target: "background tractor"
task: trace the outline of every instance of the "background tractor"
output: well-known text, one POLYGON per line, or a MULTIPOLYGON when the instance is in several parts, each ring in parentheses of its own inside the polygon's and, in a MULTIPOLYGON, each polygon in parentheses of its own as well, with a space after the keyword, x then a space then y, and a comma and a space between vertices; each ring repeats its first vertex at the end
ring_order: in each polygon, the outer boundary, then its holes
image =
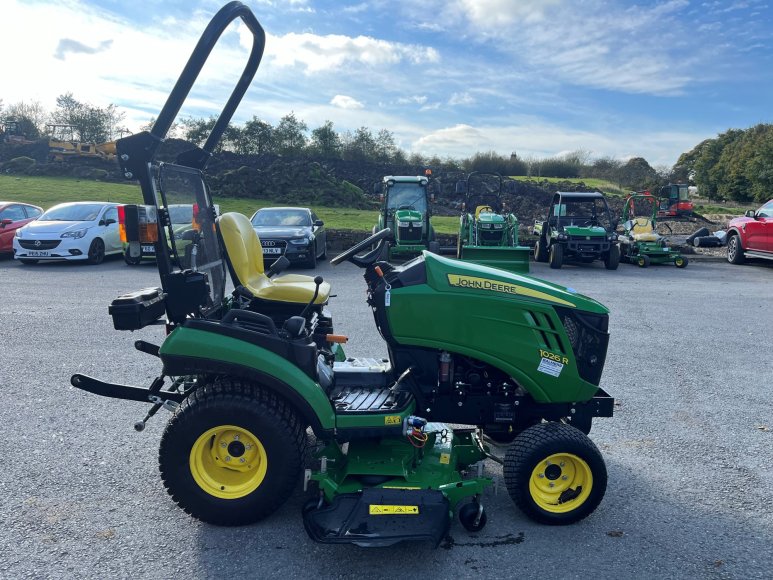
POLYGON ((560 269, 564 262, 569 260, 585 263, 602 260, 606 268, 612 270, 617 269, 620 258, 620 252, 615 231, 618 222, 612 221, 605 197, 599 192, 557 192, 553 197, 546 221, 538 220, 534 226, 533 233, 539 237, 534 248, 535 261, 548 262, 551 268, 560 269))
POLYGON ((460 226, 457 245, 457 258, 463 260, 516 272, 529 272, 529 248, 518 245, 518 219, 511 213, 507 213, 502 198, 503 178, 497 173, 471 172, 466 179, 457 181, 456 188, 457 194, 464 194, 465 198, 460 219, 460 226))
POLYGON ((657 228, 658 200, 648 192, 630 194, 625 203, 622 216, 623 222, 624 234, 619 237, 621 258, 625 262, 636 264, 641 267, 647 267, 652 263, 666 263, 670 262, 680 268, 686 267, 689 260, 669 244, 667 239, 658 233, 657 228))
POLYGON ((435 253, 440 253, 440 245, 435 239, 435 233, 431 223, 430 201, 434 201, 434 182, 430 181, 431 173, 428 169, 426 176, 385 176, 381 183, 377 183, 374 188, 375 193, 379 194, 381 201, 381 208, 377 223, 373 228, 372 233, 389 228, 393 233, 388 244, 388 259, 403 257, 413 257, 425 249, 435 253))

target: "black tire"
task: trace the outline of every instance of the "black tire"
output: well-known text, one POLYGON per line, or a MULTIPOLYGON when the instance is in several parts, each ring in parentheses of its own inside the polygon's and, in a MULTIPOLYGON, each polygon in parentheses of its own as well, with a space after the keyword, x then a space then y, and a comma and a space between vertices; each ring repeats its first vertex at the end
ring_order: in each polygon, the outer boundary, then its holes
POLYGON ((487 522, 487 515, 484 509, 478 518, 479 509, 479 504, 475 502, 471 502, 463 505, 459 510, 458 516, 461 524, 467 531, 475 533, 481 531, 485 526, 487 522))
POLYGON ((515 504, 531 519, 539 523, 551 525, 565 525, 577 522, 588 516, 597 508, 604 496, 607 482, 607 470, 601 453, 592 441, 578 429, 562 423, 550 422, 537 424, 521 433, 507 451, 504 462, 504 476, 507 489, 515 504))
POLYGON ((700 247, 701 245, 701 237, 697 237, 693 239, 692 243, 694 247, 700 247))
POLYGON ((678 268, 686 268, 689 263, 689 262, 688 258, 681 256, 679 256, 674 259, 674 265, 678 268))
POLYGON ((431 253, 436 254, 440 254, 440 246, 439 242, 433 240, 429 242, 428 247, 428 251, 431 253))
POLYGON ((31 265, 36 264, 40 261, 36 259, 23 258, 18 259, 22 264, 27 265, 31 265))
POLYGON ((646 255, 640 255, 636 258, 635 262, 638 266, 642 268, 648 268, 651 262, 650 258, 646 255))
POLYGON ((563 246, 559 243, 555 243, 550 246, 549 255, 549 265, 551 269, 561 269, 563 262, 563 246))
POLYGON ((228 382, 218 385, 206 385, 195 392, 182 403, 163 433, 159 453, 159 465, 164 485, 174 501, 187 513, 207 523, 230 526, 251 524, 265 518, 285 502, 300 480, 305 442, 305 430, 292 408, 273 393, 248 383, 228 382), (247 465, 239 471, 225 467, 226 462, 238 459, 247 458, 247 465), (224 446, 225 457, 212 451, 224 446), (227 446, 217 440, 232 441, 227 446), (233 437, 231 433, 242 434, 241 438, 233 437), (239 449, 238 441, 244 442, 239 449))
POLYGON ((734 234, 728 237, 727 246, 727 261, 734 264, 743 264, 745 261, 745 256, 739 235, 734 234))
POLYGON ((134 266, 139 265, 141 262, 141 256, 133 257, 132 258, 129 254, 128 248, 123 254, 124 260, 127 265, 134 266))
POLYGON ((613 244, 610 248, 610 250, 604 257, 604 264, 606 269, 611 270, 617 270, 620 260, 620 249, 617 244, 613 244))
POLYGON ((327 258, 327 241, 325 238, 325 243, 323 248, 323 252, 321 256, 318 258, 321 260, 326 260, 327 258))
POLYGON ((698 244, 694 244, 694 240, 699 237, 708 236, 710 233, 707 227, 703 227, 698 230, 686 238, 686 244, 696 245, 698 244))
POLYGON ((96 265, 100 264, 104 261, 105 255, 105 247, 104 243, 101 238, 95 238, 90 245, 88 250, 87 261, 90 265, 96 265))
POLYGON ((536 242, 534 248, 534 258, 536 262, 544 263, 548 261, 549 254, 548 253, 547 242, 543 237, 539 237, 536 242))

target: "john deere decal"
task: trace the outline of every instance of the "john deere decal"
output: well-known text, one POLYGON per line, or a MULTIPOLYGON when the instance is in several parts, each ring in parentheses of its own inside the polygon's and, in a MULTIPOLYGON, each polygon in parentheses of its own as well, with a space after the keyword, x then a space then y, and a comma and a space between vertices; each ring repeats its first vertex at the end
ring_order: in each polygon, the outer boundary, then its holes
POLYGON ((518 285, 497 280, 453 274, 447 274, 448 281, 450 286, 483 290, 506 294, 519 295, 535 298, 571 307, 576 306, 572 303, 538 290, 518 285))

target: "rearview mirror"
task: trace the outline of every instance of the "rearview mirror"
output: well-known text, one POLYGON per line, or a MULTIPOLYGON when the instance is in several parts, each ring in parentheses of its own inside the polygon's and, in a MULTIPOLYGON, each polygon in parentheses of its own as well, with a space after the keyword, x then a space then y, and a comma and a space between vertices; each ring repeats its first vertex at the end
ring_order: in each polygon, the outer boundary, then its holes
POLYGON ((0 220, 0 226, 4 228, 8 225, 12 224, 13 222, 13 220, 6 218, 7 219, 0 220))
POLYGON ((317 227, 322 227, 324 224, 325 223, 321 220, 317 220, 314 222, 314 226, 317 227))
POLYGON ((104 221, 104 225, 107 226, 118 222, 115 219, 109 218, 105 220, 104 221))

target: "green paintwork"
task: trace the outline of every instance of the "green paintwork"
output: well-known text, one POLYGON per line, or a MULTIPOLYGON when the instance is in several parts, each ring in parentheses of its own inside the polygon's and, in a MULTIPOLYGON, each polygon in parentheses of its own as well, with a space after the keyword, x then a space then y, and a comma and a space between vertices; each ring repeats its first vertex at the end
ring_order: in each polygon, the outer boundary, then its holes
POLYGON ((578 373, 573 352, 558 352, 548 346, 556 343, 555 335, 559 336, 563 345, 570 345, 553 305, 562 306, 599 314, 607 314, 608 310, 596 301, 556 285, 530 277, 470 263, 444 258, 425 251, 427 284, 391 289, 391 305, 387 312, 391 330, 396 340, 401 344, 449 351, 472 357, 491 364, 511 376, 539 402, 568 402, 585 401, 593 397, 597 390, 596 386, 581 379, 578 373), (541 361, 540 348, 569 359, 559 378, 536 371, 541 361), (487 287, 463 287, 450 285, 449 276, 481 279, 487 287))
POLYGON ((528 247, 518 245, 518 220, 512 213, 506 216, 489 212, 480 212, 476 220, 472 212, 461 217, 460 224, 458 258, 462 260, 514 272, 529 273, 529 259, 531 251, 528 247), (501 236, 494 236, 499 232, 501 236))
POLYGON ((606 237, 607 233, 606 229, 600 226, 581 227, 579 226, 565 226, 564 231, 567 235, 574 236, 582 236, 594 238, 595 237, 604 239, 606 237))
POLYGON ((364 486, 358 476, 371 475, 390 476, 389 480, 374 487, 406 489, 406 505, 410 505, 410 489, 439 489, 449 500, 452 510, 464 498, 481 494, 493 481, 489 478, 482 477, 463 479, 460 472, 473 464, 486 458, 486 449, 475 432, 465 431, 455 432, 442 423, 431 423, 424 427, 429 439, 421 450, 413 447, 405 437, 354 440, 349 443, 347 453, 343 452, 338 443, 332 442, 315 455, 327 458, 327 472, 313 471, 310 480, 317 481, 327 501, 331 502, 336 495, 344 493, 354 493, 362 491, 364 486))
POLYGON ((160 351, 161 358, 174 355, 195 358, 202 361, 211 360, 217 362, 224 362, 248 367, 277 378, 305 399, 317 416, 323 429, 333 429, 335 425, 335 417, 333 408, 324 391, 318 384, 291 362, 259 346, 234 338, 207 332, 203 330, 177 327, 167 338, 162 345, 160 351))

